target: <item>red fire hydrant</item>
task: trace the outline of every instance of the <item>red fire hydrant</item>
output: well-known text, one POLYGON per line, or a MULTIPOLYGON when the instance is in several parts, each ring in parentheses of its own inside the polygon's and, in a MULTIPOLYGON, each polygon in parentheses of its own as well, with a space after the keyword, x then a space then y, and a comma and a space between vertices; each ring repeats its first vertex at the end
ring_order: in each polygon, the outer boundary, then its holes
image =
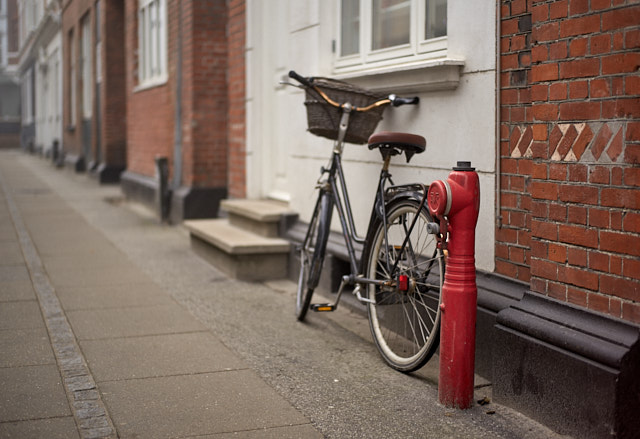
POLYGON ((469 162, 458 162, 446 181, 436 181, 431 184, 428 193, 428 204, 431 214, 440 221, 439 245, 448 250, 448 255, 441 304, 440 364, 439 381, 439 401, 445 406, 463 409, 470 408, 473 400, 475 353, 475 334, 477 294, 475 263, 475 229, 478 217, 480 200, 479 177, 469 162))

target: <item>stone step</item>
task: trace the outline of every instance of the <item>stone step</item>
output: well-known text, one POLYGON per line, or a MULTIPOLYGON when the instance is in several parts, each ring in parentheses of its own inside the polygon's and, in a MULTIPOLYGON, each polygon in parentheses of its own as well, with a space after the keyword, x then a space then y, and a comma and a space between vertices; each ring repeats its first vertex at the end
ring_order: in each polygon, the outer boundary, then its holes
POLYGON ((231 224, 227 219, 185 220, 184 225, 190 233, 190 239, 192 248, 196 253, 231 277, 242 280, 255 281, 283 278, 287 276, 288 257, 291 243, 283 239, 260 236, 231 224))
POLYGON ((234 199, 221 201, 221 209, 227 212, 230 224, 264 237, 275 238, 281 234, 281 226, 283 218, 289 217, 296 214, 289 209, 286 203, 271 200, 251 199, 234 199))

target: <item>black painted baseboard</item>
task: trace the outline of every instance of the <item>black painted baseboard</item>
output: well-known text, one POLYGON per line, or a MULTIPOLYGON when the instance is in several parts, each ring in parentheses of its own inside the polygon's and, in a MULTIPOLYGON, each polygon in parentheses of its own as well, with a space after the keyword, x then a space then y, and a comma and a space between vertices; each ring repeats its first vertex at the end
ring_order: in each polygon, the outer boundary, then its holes
POLYGON ((123 166, 108 165, 103 162, 95 167, 89 174, 92 177, 96 178, 100 184, 111 184, 120 182, 120 176, 124 170, 123 166))
POLYGON ((493 370, 493 395, 495 401, 513 408, 561 433, 583 438, 631 438, 640 436, 640 328, 630 323, 533 293, 527 292, 520 302, 498 313, 496 325, 493 370))
POLYGON ((65 168, 72 170, 78 173, 85 172, 86 168, 85 160, 83 156, 75 154, 66 153, 64 156, 64 162, 65 168))
MULTIPOLYGON (((181 187, 171 192, 170 200, 170 211, 169 218, 170 222, 176 224, 188 219, 214 218, 218 216, 220 203, 227 195, 227 188, 205 188, 181 187)), ((125 170, 120 176, 120 182, 123 193, 128 198, 144 204, 160 213, 158 190, 159 190, 159 181, 155 178, 144 176, 125 170)))

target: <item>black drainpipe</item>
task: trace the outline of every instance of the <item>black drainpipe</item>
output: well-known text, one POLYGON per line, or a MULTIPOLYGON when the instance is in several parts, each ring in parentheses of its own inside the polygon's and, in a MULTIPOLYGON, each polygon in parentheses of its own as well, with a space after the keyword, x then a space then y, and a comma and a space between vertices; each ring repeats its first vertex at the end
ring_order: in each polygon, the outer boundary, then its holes
POLYGON ((177 190, 181 185, 182 181, 182 109, 182 10, 181 1, 178 1, 178 28, 176 82, 176 103, 174 119, 174 160, 173 191, 177 190))

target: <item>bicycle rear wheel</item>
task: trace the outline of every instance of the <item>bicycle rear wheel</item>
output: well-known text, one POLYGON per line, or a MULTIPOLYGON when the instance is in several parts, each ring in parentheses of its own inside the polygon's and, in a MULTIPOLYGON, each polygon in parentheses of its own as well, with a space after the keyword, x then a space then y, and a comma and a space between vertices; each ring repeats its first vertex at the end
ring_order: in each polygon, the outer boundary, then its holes
POLYGON ((298 282, 296 298, 296 316, 299 321, 303 321, 309 308, 313 293, 318 284, 324 259, 329 233, 333 204, 333 200, 330 193, 326 192, 321 192, 308 228, 305 239, 301 246, 300 253, 300 272, 298 282))
POLYGON ((427 233, 427 224, 433 220, 425 207, 418 211, 420 205, 416 200, 406 198, 392 201, 386 207, 386 227, 381 219, 377 219, 363 254, 365 265, 364 273, 367 278, 389 281, 393 286, 367 285, 367 298, 374 302, 367 304, 371 331, 379 351, 386 362, 395 369, 405 372, 411 372, 423 366, 435 352, 439 344, 441 290, 444 279, 444 260, 442 251, 438 249, 435 236, 427 233), (406 286, 400 286, 399 278, 406 275, 406 286), (416 215, 418 216, 414 228, 410 229, 416 215), (408 235, 406 246, 402 247, 408 235))

